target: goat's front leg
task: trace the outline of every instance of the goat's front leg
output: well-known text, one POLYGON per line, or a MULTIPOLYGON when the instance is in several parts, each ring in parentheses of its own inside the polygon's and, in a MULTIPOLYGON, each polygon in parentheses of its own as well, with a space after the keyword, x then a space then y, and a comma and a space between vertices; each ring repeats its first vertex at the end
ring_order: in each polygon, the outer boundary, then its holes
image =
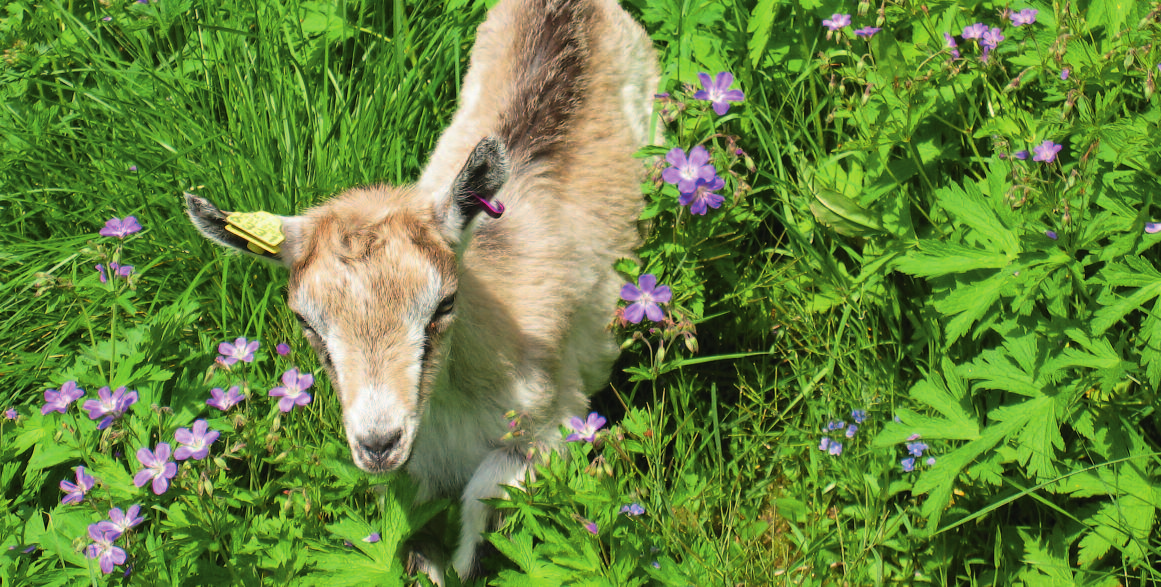
POLYGON ((522 486, 529 466, 529 461, 519 446, 495 450, 488 454, 476 470, 465 489, 463 495, 460 542, 452 558, 453 567, 462 578, 476 573, 478 550, 492 514, 492 508, 480 500, 506 498, 507 494, 503 486, 522 486))

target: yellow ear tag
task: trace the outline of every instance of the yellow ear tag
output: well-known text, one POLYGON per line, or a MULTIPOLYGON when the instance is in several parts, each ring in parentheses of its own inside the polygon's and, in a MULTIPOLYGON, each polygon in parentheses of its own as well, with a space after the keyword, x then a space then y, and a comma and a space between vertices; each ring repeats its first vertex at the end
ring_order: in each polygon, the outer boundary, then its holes
POLYGON ((282 229, 281 220, 273 214, 263 211, 244 213, 236 212, 229 215, 226 220, 226 230, 247 240, 249 250, 257 254, 277 254, 281 251, 279 246, 285 239, 282 229))

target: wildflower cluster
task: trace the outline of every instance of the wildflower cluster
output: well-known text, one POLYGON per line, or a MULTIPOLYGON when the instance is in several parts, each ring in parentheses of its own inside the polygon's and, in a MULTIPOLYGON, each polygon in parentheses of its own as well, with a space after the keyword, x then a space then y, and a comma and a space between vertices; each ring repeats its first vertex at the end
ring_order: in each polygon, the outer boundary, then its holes
POLYGON ((838 438, 839 433, 847 439, 854 439, 859 430, 859 425, 863 423, 866 418, 866 411, 861 409, 851 411, 851 417, 854 423, 849 424, 841 420, 830 420, 823 428, 825 435, 820 439, 819 449, 833 456, 840 456, 843 451, 843 444, 838 438))
MULTIPOLYGON (((908 442, 905 445, 909 456, 900 460, 901 467, 904 472, 910 472, 914 470, 916 465, 916 459, 922 458, 929 447, 926 443, 920 440, 921 436, 918 434, 913 434, 908 438, 908 442)), ((928 456, 924 461, 927 466, 934 466, 937 459, 933 456, 928 456)))

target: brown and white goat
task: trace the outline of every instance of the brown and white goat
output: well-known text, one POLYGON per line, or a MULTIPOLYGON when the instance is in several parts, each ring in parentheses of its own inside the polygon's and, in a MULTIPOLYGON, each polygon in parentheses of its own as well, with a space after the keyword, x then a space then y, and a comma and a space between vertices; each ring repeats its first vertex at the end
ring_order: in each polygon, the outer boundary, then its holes
MULTIPOLYGON (((613 316, 623 281, 613 269, 615 260, 634 255, 642 166, 633 153, 650 140, 651 103, 657 80, 654 50, 642 29, 612 0, 502 0, 480 25, 459 108, 415 186, 353 188, 299 216, 278 217, 285 240, 277 251, 257 253, 289 269, 288 302, 329 374, 342 403, 346 432, 354 462, 367 472, 387 473, 405 464, 426 498, 456 495, 463 499, 461 540, 451 562, 461 575, 470 574, 491 512, 481 499, 505 497, 504 485, 518 485, 525 479, 531 453, 561 446, 560 424, 587 411, 588 395, 605 385, 618 349, 606 325, 613 316), (509 411, 520 412, 523 437, 504 439, 509 411)), ((217 243, 247 252, 247 240, 225 229, 228 215, 205 199, 186 194, 189 216, 201 232, 217 243)))

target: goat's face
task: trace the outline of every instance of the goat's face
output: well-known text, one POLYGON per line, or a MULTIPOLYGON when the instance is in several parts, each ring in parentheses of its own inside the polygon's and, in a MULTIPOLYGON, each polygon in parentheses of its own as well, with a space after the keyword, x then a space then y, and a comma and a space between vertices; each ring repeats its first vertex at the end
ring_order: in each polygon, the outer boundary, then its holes
POLYGON ((478 143, 453 181, 439 194, 420 194, 409 188, 377 187, 351 190, 301 216, 277 218, 285 240, 280 249, 261 250, 229 227, 231 212, 223 212, 207 200, 187 193, 186 206, 191 220, 203 234, 216 243, 279 262, 289 270, 289 304, 328 373, 341 401, 348 440, 355 464, 369 472, 389 472, 406 462, 429 398, 437 384, 455 312, 457 284, 456 258, 470 238, 472 221, 482 209, 497 217, 502 210, 491 203, 507 179, 508 159, 503 145, 489 136, 478 143))
POLYGON ((406 212, 392 213, 372 223, 324 207, 305 218, 301 234, 310 236, 292 268, 289 281, 289 306, 297 315, 305 334, 327 371, 341 401, 347 437, 355 464, 370 472, 388 472, 406 461, 442 357, 449 327, 454 317, 456 288, 455 255, 431 221, 406 212))

